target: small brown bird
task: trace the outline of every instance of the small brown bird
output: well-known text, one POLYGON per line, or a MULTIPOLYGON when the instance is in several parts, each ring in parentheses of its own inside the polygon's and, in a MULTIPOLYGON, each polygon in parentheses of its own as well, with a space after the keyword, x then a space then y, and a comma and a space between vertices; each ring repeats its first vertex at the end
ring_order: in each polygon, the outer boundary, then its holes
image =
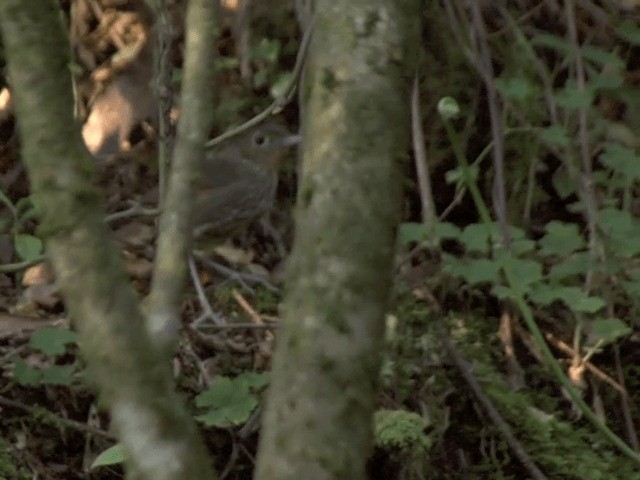
POLYGON ((202 173, 197 185, 194 212, 194 239, 197 241, 203 238, 218 240, 228 237, 251 222, 257 220, 271 209, 274 202, 278 179, 277 174, 278 163, 289 147, 299 143, 300 137, 291 133, 281 124, 274 121, 268 121, 224 142, 207 155, 202 166, 202 173))

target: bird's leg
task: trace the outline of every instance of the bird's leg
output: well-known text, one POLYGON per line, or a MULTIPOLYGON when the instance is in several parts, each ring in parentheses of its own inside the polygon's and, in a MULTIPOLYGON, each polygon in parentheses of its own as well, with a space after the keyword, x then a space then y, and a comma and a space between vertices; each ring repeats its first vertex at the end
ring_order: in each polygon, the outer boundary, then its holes
POLYGON ((215 324, 219 326, 227 324, 226 320, 219 314, 214 311, 206 296, 203 285, 199 278, 193 255, 189 255, 188 263, 192 281, 196 290, 197 294, 203 313, 202 315, 193 322, 195 326, 199 325, 208 319, 211 319, 215 324))
POLYGON ((249 285, 249 283, 259 284, 263 286, 268 290, 275 293, 279 292, 279 289, 270 282, 262 275, 238 271, 206 258, 200 255, 197 255, 198 260, 205 266, 210 268, 219 274, 224 276, 228 279, 237 281, 247 292, 254 293, 254 291, 249 285))
POLYGON ((268 216, 263 216, 259 221, 260 226, 267 235, 271 237, 276 247, 279 257, 279 262, 287 256, 287 252, 285 247, 283 238, 279 231, 274 227, 270 220, 268 216))

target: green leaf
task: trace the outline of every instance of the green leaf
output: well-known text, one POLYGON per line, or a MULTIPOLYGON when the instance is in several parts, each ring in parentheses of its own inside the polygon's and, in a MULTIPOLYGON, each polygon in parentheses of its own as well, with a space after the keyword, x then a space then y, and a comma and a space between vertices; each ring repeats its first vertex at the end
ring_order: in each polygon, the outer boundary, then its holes
POLYGON ((534 250, 536 245, 535 242, 529 239, 520 239, 512 241, 512 247, 512 253, 517 256, 530 252, 534 250))
POLYGON ((529 291, 528 296, 531 302, 541 306, 547 306, 551 304, 555 301, 559 300, 557 288, 557 285, 551 285, 542 283, 537 285, 536 285, 529 291))
POLYGON ((434 439, 429 437, 425 432, 430 425, 428 421, 416 413, 403 410, 377 410, 374 415, 374 434, 376 445, 384 449, 391 450, 399 450, 405 452, 412 452, 421 456, 434 444, 434 439))
POLYGON ((211 407, 209 411, 195 418, 208 426, 225 427, 232 425, 244 424, 258 404, 254 394, 251 393, 246 379, 231 379, 227 377, 219 377, 215 379, 210 388, 196 397, 196 405, 199 407, 211 407))
POLYGON ((594 267, 594 263, 592 260, 591 255, 587 252, 579 252, 564 260, 554 265, 551 269, 548 275, 549 280, 558 281, 571 277, 584 274, 594 267))
POLYGON ((118 443, 108 448, 99 454, 95 459, 91 465, 89 469, 94 469, 98 467, 122 464, 127 460, 127 456, 123 444, 118 443))
POLYGON ((41 371, 29 365, 21 359, 20 359, 15 362, 13 372, 13 376, 19 384, 26 386, 36 386, 40 384, 41 375, 41 371))
POLYGON ((399 241, 402 246, 408 245, 412 243, 420 243, 427 239, 428 233, 427 229, 425 225, 421 223, 404 223, 399 226, 398 235, 399 241))
POLYGON ((600 66, 615 67, 621 69, 625 67, 625 63, 615 52, 611 52, 597 46, 591 45, 586 45, 581 48, 582 57, 600 66))
POLYGON ((528 77, 513 77, 511 78, 498 78, 495 82, 497 90, 505 97, 517 101, 524 101, 536 95, 538 90, 528 77))
POLYGON ((59 355, 65 353, 66 349, 66 345, 77 342, 77 334, 69 329, 50 327, 46 327, 36 331, 32 334, 29 342, 32 347, 47 355, 59 355))
POLYGON ((615 31, 618 36, 632 45, 640 45, 640 28, 637 22, 629 19, 626 19, 619 24, 616 28, 615 31))
POLYGON ((238 383, 238 385, 251 391, 257 391, 261 390, 268 384, 269 380, 268 375, 263 373, 253 372, 244 372, 235 377, 234 381, 238 383))
POLYGON ((634 150, 623 146, 617 143, 608 142, 605 146, 604 152, 600 155, 599 160, 606 166, 628 178, 637 180, 640 179, 640 156, 637 155, 634 150))
MULTIPOLYGON (((465 169, 462 167, 458 167, 445 172, 445 180, 447 184, 453 184, 466 181, 465 176, 465 169)), ((469 177, 468 181, 474 182, 477 180, 479 172, 478 166, 474 164, 469 166, 466 171, 468 172, 469 177)))
POLYGON ((607 208, 600 211, 598 216, 600 229, 609 237, 611 244, 611 249, 615 252, 618 257, 629 258, 634 256, 640 253, 640 222, 628 212, 612 208, 607 208))
POLYGON ((558 167, 552 176, 552 184, 556 192, 560 198, 565 199, 576 191, 575 186, 570 180, 568 175, 566 171, 563 167, 558 167))
POLYGON ((593 75, 587 83, 587 86, 595 91, 600 90, 615 90, 621 87, 624 83, 624 77, 622 72, 618 70, 611 71, 606 69, 605 71, 599 72, 593 75))
POLYGON ((577 109, 589 107, 593 103, 594 97, 594 90, 587 88, 580 90, 569 81, 568 84, 561 90, 556 93, 556 100, 559 106, 569 109, 577 109))
POLYGON ((573 224, 568 224, 556 221, 551 221, 546 226, 546 235, 538 241, 541 250, 541 254, 549 256, 565 256, 569 254, 585 248, 585 240, 579 232, 577 225, 573 224))
POLYGON ((214 67, 216 71, 234 70, 239 67, 239 62, 238 58, 234 57, 222 56, 218 56, 214 63, 214 67))
POLYGON ((563 54, 566 54, 572 50, 572 45, 563 38, 556 35, 546 33, 542 33, 537 35, 532 38, 532 44, 535 46, 541 46, 549 48, 557 51, 563 54))
POLYGON ((505 254, 500 256, 500 264, 507 274, 508 286, 516 292, 526 293, 531 285, 542 280, 543 277, 541 264, 537 261, 526 259, 518 259, 509 254, 505 254))
POLYGON ((437 222, 435 226, 435 235, 439 238, 443 238, 454 239, 460 236, 461 232, 460 228, 453 224, 448 222, 437 222))
POLYGON ((496 262, 485 259, 480 259, 468 260, 464 259, 455 269, 455 274, 463 279, 471 285, 486 282, 490 282, 494 283, 499 281, 499 271, 500 267, 496 262))
POLYGON ((588 296, 580 287, 561 287, 557 289, 557 297, 565 303, 571 310, 586 313, 595 313, 607 304, 601 298, 588 296))
POLYGON ((14 243, 16 251, 22 260, 32 260, 40 256, 43 250, 43 246, 41 240, 34 236, 27 234, 17 234, 14 238, 14 243))
POLYGON ((459 238, 459 240, 463 245, 467 252, 487 252, 489 247, 489 240, 492 234, 492 227, 481 223, 474 223, 466 226, 463 230, 459 238))
POLYGON ((70 365, 55 365, 41 369, 42 374, 40 382, 42 384, 69 386, 73 381, 74 366, 70 365))
POLYGON ((605 319, 596 319, 591 324, 591 334, 597 337, 606 343, 610 343, 613 342, 619 338, 630 334, 632 331, 624 322, 617 318, 607 318, 605 319))
POLYGON ((540 136, 543 141, 557 147, 565 148, 569 146, 571 142, 569 137, 563 127, 559 125, 552 125, 541 129, 540 136))
POLYGON ((605 303, 601 298, 587 296, 581 288, 577 287, 566 287, 555 285, 550 285, 537 285, 530 291, 528 295, 531 301, 540 305, 547 306, 556 301, 561 301, 567 305, 571 310, 586 313, 594 313, 604 307, 605 303))

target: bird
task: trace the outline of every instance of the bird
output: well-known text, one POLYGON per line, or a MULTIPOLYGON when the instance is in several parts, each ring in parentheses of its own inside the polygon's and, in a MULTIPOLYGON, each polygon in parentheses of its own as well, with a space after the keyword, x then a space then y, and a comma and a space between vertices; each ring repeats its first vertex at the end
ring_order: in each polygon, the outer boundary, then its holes
POLYGON ((221 242, 265 215, 273 207, 278 181, 278 163, 290 147, 297 145, 300 141, 300 135, 292 134, 283 124, 273 120, 269 120, 225 141, 207 153, 201 167, 201 173, 196 182, 194 203, 193 230, 193 237, 196 244, 204 239, 209 242, 221 242))

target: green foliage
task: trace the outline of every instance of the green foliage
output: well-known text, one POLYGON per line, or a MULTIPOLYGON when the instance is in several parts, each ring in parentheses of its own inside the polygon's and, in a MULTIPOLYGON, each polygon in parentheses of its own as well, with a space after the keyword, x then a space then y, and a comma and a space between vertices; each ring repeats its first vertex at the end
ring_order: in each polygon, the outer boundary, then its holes
POLYGON ((25 224, 37 216, 36 211, 31 197, 24 197, 14 204, 1 190, 0 192, 0 203, 4 205, 11 214, 11 219, 0 219, 0 237, 3 233, 11 236, 16 252, 20 259, 27 261, 32 260, 40 256, 43 251, 42 241, 38 237, 24 232, 25 224))
POLYGON ((76 343, 77 339, 77 334, 73 331, 63 328, 46 327, 38 330, 33 333, 30 338, 30 345, 34 348, 47 355, 58 355, 63 354, 66 350, 67 345, 76 343))
POLYGON ((247 421, 249 417, 258 405, 258 396, 267 383, 267 375, 251 372, 246 372, 232 379, 227 377, 217 377, 208 389, 196 397, 196 407, 209 409, 204 413, 195 418, 206 425, 222 428, 240 425, 247 421))
POLYGON ((410 456, 420 456, 425 454, 433 445, 433 440, 425 433, 425 429, 429 426, 429 422, 424 419, 416 413, 403 410, 389 410, 383 409, 374 413, 374 433, 376 445, 380 448, 404 453, 410 456))
POLYGON ((69 386, 73 381, 74 367, 65 365, 55 365, 44 367, 34 367, 21 360, 17 360, 14 365, 13 375, 17 382, 25 386, 55 385, 62 386, 69 386))
POLYGON ((103 451, 97 456, 89 468, 92 470, 99 467, 106 466, 111 466, 121 464, 125 462, 127 458, 125 450, 123 444, 118 443, 103 451))
POLYGON ((16 464, 16 460, 10 455, 11 447, 6 440, 0 438, 0 479, 15 480, 29 480, 33 478, 33 474, 29 472, 26 468, 20 467, 16 464))
MULTIPOLYGON (((73 383, 75 370, 74 365, 50 365, 48 364, 35 366, 27 363, 24 360, 20 359, 14 363, 13 375, 16 381, 21 385, 34 387, 41 385, 49 385, 68 386, 73 383)), ((33 333, 30 339, 30 346, 48 356, 55 356, 64 354, 67 350, 68 346, 75 344, 77 337, 76 333, 67 329, 47 327, 33 333)))

